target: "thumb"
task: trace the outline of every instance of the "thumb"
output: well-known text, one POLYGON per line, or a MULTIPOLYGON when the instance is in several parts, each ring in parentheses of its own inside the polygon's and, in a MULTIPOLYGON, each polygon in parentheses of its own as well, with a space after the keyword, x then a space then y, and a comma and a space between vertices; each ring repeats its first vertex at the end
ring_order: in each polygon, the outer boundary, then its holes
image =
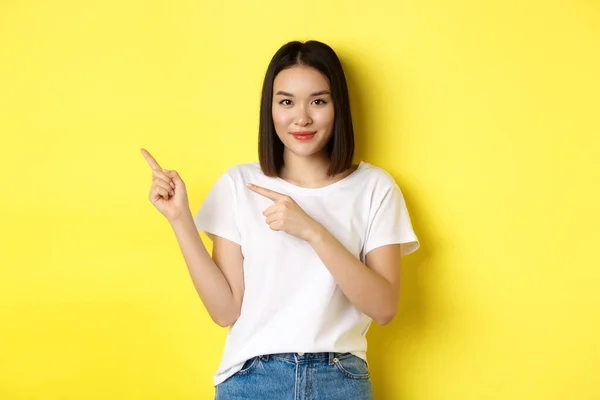
POLYGON ((168 170, 164 169, 163 171, 168 177, 172 179, 176 187, 184 187, 185 185, 183 181, 177 172, 173 170, 168 170))

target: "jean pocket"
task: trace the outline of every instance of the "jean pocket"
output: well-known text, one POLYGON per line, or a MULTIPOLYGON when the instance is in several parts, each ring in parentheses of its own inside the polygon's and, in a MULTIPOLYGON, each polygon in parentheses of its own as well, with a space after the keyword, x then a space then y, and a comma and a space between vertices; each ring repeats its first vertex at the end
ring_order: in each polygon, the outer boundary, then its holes
POLYGON ((361 380, 366 380, 370 379, 370 374, 369 370, 368 365, 365 360, 350 353, 346 353, 335 356, 337 357, 334 360, 334 364, 336 368, 346 376, 352 379, 361 380))
POLYGON ((257 356, 249 359, 245 361, 244 365, 242 367, 235 375, 245 375, 249 373, 253 370, 254 370, 257 365, 260 358, 261 357, 257 356))

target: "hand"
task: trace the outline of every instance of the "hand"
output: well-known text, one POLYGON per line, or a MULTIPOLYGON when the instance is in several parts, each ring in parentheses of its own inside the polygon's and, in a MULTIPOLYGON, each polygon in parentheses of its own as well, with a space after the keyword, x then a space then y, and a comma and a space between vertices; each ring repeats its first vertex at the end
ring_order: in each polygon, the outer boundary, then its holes
POLYGON ((302 209, 291 197, 256 185, 248 185, 248 189, 271 200, 275 203, 263 211, 263 214, 266 218, 266 222, 273 231, 283 231, 291 235, 309 242, 319 231, 322 226, 307 214, 302 209))
POLYGON ((173 222, 190 210, 185 184, 176 171, 162 169, 153 157, 145 149, 141 149, 142 154, 152 169, 152 178, 153 182, 149 194, 149 198, 153 205, 166 217, 169 222, 173 222))

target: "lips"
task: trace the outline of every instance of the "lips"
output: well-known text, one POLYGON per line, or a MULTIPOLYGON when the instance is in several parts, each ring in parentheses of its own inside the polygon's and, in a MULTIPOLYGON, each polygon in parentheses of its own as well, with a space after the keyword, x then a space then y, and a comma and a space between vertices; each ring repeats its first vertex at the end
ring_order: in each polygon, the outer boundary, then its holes
POLYGON ((316 133, 317 132, 311 131, 303 131, 299 132, 293 132, 291 133, 295 139, 300 140, 308 140, 313 138, 316 133))

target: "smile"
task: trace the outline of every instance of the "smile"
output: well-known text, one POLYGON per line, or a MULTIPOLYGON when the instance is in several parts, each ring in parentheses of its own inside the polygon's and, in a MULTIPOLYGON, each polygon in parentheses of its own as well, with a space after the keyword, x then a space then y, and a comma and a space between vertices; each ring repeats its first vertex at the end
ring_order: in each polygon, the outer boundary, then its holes
POLYGON ((313 132, 308 131, 304 131, 302 132, 291 132, 295 139, 300 140, 309 140, 313 138, 316 133, 317 132, 311 131, 313 132))

